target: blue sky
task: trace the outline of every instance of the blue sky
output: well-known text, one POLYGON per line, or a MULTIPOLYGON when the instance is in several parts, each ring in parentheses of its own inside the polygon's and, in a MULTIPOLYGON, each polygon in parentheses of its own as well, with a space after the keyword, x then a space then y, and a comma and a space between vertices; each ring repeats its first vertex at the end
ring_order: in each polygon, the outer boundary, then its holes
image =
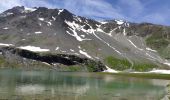
POLYGON ((73 13, 77 15, 99 20, 112 19, 121 19, 133 22, 147 22, 165 25, 170 25, 170 0, 0 0, 0 12, 1 12, 14 6, 20 6, 22 5, 28 7, 35 7, 44 6, 50 8, 63 8, 67 9, 73 13))

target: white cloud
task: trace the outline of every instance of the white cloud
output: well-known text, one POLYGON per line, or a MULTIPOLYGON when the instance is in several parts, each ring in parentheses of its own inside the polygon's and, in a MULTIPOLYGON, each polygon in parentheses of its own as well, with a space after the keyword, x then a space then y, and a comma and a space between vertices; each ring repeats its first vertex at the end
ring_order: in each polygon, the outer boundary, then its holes
POLYGON ((77 15, 78 15, 91 18, 100 19, 122 19, 135 22, 151 22, 161 24, 169 24, 168 21, 170 21, 169 18, 170 16, 168 8, 170 9, 170 7, 159 8, 160 10, 151 9, 152 7, 150 6, 158 6, 156 5, 152 5, 153 2, 155 2, 155 0, 149 0, 144 2, 144 0, 120 0, 114 1, 114 4, 109 3, 107 0, 0 0, 0 12, 6 10, 15 6, 20 6, 33 7, 37 7, 42 6, 40 7, 57 8, 63 8, 67 9, 73 13, 77 15))
POLYGON ((0 7, 0 12, 6 10, 15 6, 20 6, 22 5, 28 7, 33 7, 42 6, 50 8, 58 8, 58 7, 67 9, 72 12, 79 15, 87 17, 96 18, 111 18, 109 19, 118 18, 124 18, 124 16, 123 15, 119 13, 119 10, 115 8, 110 4, 104 0, 61 0, 63 1, 55 0, 1 0, 0 7), (54 2, 54 4, 52 3, 50 2, 54 2))
POLYGON ((55 8, 57 6, 51 5, 53 4, 48 3, 48 0, 0 0, 0 12, 2 12, 13 7, 18 6, 34 7, 42 6, 43 7, 55 8))
POLYGON ((1 12, 10 8, 14 6, 18 6, 22 5, 20 1, 21 0, 1 0, 0 3, 0 12, 1 12))
POLYGON ((64 8, 68 9, 77 14, 89 17, 94 17, 109 18, 113 19, 114 18, 124 18, 124 16, 119 13, 119 9, 115 8, 109 3, 104 0, 64 0, 64 8))

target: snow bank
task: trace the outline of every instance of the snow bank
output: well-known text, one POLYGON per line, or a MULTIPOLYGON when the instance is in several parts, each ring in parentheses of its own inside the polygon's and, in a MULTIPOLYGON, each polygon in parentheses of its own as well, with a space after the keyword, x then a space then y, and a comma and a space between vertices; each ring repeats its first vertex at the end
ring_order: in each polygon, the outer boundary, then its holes
POLYGON ((157 51, 150 48, 146 48, 146 50, 154 52, 158 52, 157 51))
POLYGON ((60 9, 58 13, 59 16, 64 10, 65 9, 60 9))
POLYGON ((112 69, 107 66, 106 65, 107 70, 103 71, 104 72, 114 73, 118 73, 118 71, 112 69))
POLYGON ((41 34, 42 32, 41 31, 37 31, 37 32, 34 33, 36 34, 41 34))
POLYGON ((163 74, 170 74, 170 70, 153 70, 151 71, 150 72, 150 73, 154 73, 163 74))
POLYGON ((0 43, 0 46, 13 46, 13 44, 10 44, 0 43))
POLYGON ((38 10, 34 8, 29 8, 25 7, 25 10, 31 12, 36 11, 34 10, 38 10))
POLYGON ((44 18, 37 18, 41 21, 44 21, 44 18))
POLYGON ((123 20, 115 20, 118 25, 121 25, 125 22, 123 20))
POLYGON ((48 49, 41 49, 40 47, 30 46, 20 46, 22 47, 18 47, 18 48, 31 51, 38 52, 46 52, 51 50, 48 49))
POLYGON ((79 50, 80 54, 82 54, 91 59, 93 58, 85 52, 81 50, 79 50))

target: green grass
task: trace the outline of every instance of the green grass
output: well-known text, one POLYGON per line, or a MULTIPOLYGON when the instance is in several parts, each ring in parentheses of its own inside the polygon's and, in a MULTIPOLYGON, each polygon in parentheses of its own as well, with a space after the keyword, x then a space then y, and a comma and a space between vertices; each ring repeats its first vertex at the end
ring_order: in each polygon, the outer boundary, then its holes
POLYGON ((128 60, 124 59, 120 59, 110 56, 111 57, 107 57, 105 60, 105 63, 110 67, 113 69, 117 70, 122 71, 129 69, 131 69, 135 71, 141 71, 139 72, 149 71, 153 69, 154 68, 158 68, 158 66, 154 64, 148 63, 136 63, 136 61, 132 67, 131 64, 128 60))
POLYGON ((153 68, 157 68, 158 66, 154 64, 144 63, 135 63, 133 67, 131 68, 134 69, 136 71, 140 71, 141 72, 145 71, 149 71, 153 69, 153 68))
POLYGON ((169 42, 168 40, 161 38, 158 39, 151 36, 152 37, 147 38, 146 40, 146 44, 150 47, 154 49, 159 50, 163 48, 166 48, 168 46, 169 42))
POLYGON ((81 67, 82 66, 64 66, 59 68, 62 68, 60 69, 64 71, 75 72, 79 72, 83 70, 81 67))
POLYGON ((120 59, 110 56, 106 58, 105 61, 109 66, 110 67, 113 69, 117 70, 122 71, 126 69, 130 69, 131 65, 131 64, 128 60, 124 59, 120 59))
POLYGON ((98 73, 102 75, 107 74, 114 75, 118 76, 129 77, 141 78, 154 79, 165 79, 170 80, 170 75, 168 74, 163 74, 149 73, 122 73, 124 72, 120 73, 102 73, 100 72, 98 73))

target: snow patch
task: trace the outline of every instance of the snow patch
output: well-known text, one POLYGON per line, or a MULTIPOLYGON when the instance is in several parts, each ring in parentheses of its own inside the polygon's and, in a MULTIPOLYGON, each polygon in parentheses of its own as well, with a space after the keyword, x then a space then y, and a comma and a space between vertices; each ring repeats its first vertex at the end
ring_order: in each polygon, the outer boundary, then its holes
POLYGON ((42 32, 41 31, 37 31, 37 32, 34 33, 36 34, 41 34, 42 32))
POLYGON ((158 52, 157 51, 150 48, 146 48, 146 50, 154 52, 158 52))
POLYGON ((52 18, 55 22, 56 18, 52 16, 52 18))
POLYGON ((9 13, 6 13, 7 16, 12 15, 15 13, 7 12, 9 13))
POLYGON ((71 52, 76 52, 72 49, 70 49, 71 52))
POLYGON ((118 25, 121 25, 125 22, 123 20, 115 20, 118 25))
POLYGON ((132 41, 128 39, 128 40, 133 46, 141 51, 143 51, 143 49, 137 47, 132 41))
POLYGON ((59 47, 56 47, 55 51, 56 49, 56 51, 59 50, 59 47))
POLYGON ((102 29, 98 28, 95 30, 102 33, 105 33, 102 29))
POLYGON ((0 43, 0 46, 13 46, 13 44, 10 44, 0 43))
POLYGON ((114 73, 118 73, 118 71, 112 69, 107 66, 106 65, 107 70, 102 71, 105 72, 114 73))
POLYGON ((61 51, 62 53, 66 53, 66 51, 61 51))
POLYGON ((88 53, 81 50, 79 50, 80 54, 82 54, 91 59, 93 59, 90 55, 86 54, 88 53))
POLYGON ((166 74, 170 74, 170 70, 153 70, 149 72, 152 73, 157 73, 166 74))
POLYGON ((146 54, 146 55, 155 60, 156 60, 156 58, 147 53, 146 54))
POLYGON ((78 46, 79 49, 81 49, 81 46, 78 46))
POLYGON ((163 64, 170 66, 170 63, 166 62, 163 64))
POLYGON ((6 30, 10 29, 7 27, 2 28, 5 30, 6 30))
POLYGON ((58 13, 59 16, 64 10, 65 9, 60 9, 58 13))
POLYGON ((85 35, 79 35, 84 38, 85 38, 85 35))
POLYGON ((127 35, 126 30, 124 27, 123 32, 124 36, 126 36, 127 35))
POLYGON ((78 41, 91 40, 91 39, 84 38, 83 40, 78 34, 77 35, 76 29, 80 29, 80 26, 73 21, 74 22, 65 21, 66 25, 67 24, 72 28, 68 28, 72 31, 73 34, 72 34, 68 31, 66 31, 68 34, 76 38, 78 41))
POLYGON ((105 44, 111 48, 119 54, 122 55, 122 53, 115 48, 110 45, 110 44, 106 42, 94 33, 93 33, 96 38, 97 38, 105 44))
POLYGON ((31 51, 38 52, 46 52, 51 50, 48 49, 41 49, 40 47, 30 46, 20 46, 22 47, 18 47, 18 48, 31 51))
POLYGON ((107 22, 103 22, 105 21, 99 23, 104 24, 109 23, 107 22))
POLYGON ((47 25, 50 26, 53 24, 49 21, 47 21, 47 25))
POLYGON ((29 8, 25 7, 25 10, 29 12, 33 12, 38 9, 33 8, 29 8))
POLYGON ((37 18, 41 21, 44 21, 44 18, 37 18))

